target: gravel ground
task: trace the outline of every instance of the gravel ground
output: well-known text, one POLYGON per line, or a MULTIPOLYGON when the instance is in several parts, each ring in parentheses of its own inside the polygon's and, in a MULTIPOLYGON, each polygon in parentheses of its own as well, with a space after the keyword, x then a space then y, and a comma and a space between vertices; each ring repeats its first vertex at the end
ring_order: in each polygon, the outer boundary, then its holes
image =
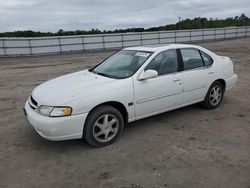
POLYGON ((65 141, 57 142, 48 141, 40 137, 25 120, 22 109, 26 100, 34 87, 45 81, 57 76, 91 67, 115 51, 90 52, 49 56, 18 58, 0 58, 0 110, 1 114, 0 123, 0 187, 83 187, 87 188, 96 187, 118 188, 165 187, 224 187, 229 188, 242 187, 250 187, 250 57, 250 38, 236 40, 205 43, 200 44, 219 54, 231 57, 235 63, 236 69, 239 79, 237 86, 225 94, 224 100, 220 107, 214 110, 205 110, 198 105, 194 105, 184 108, 152 117, 132 123, 127 126, 121 139, 115 144, 102 148, 92 148, 82 140, 65 141))

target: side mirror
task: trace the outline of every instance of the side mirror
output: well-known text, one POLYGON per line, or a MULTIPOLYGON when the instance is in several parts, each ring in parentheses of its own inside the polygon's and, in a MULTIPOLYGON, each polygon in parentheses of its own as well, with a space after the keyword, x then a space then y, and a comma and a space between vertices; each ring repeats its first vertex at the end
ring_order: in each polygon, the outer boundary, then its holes
POLYGON ((140 80, 146 80, 152 78, 156 78, 158 76, 158 72, 154 70, 145 70, 147 71, 143 71, 138 78, 138 80, 142 81, 140 80))

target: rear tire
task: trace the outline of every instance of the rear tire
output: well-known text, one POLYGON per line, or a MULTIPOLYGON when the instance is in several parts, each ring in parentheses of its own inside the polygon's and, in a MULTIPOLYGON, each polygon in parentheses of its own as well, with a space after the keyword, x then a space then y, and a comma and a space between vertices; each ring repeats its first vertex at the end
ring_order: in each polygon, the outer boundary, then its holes
POLYGON ((205 99, 202 104, 203 104, 204 107, 208 109, 213 109, 218 107, 221 103, 223 99, 224 93, 224 88, 222 83, 218 81, 215 81, 210 87, 206 95, 205 99))
POLYGON ((119 110, 111 106, 105 105, 103 105, 98 107, 91 111, 87 119, 84 127, 83 136, 86 141, 92 146, 95 147, 100 147, 108 145, 113 143, 117 141, 120 137, 123 131, 124 125, 124 120, 122 115, 119 110))

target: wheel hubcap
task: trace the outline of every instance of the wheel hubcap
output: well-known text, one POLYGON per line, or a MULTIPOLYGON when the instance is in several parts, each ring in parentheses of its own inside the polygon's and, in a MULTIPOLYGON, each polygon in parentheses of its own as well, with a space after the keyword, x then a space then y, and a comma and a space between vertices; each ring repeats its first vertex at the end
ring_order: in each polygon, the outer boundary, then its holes
POLYGON ((114 138, 116 135, 118 131, 119 126, 119 122, 117 118, 114 115, 110 114, 107 114, 103 115, 99 118, 98 118, 94 124, 93 128, 93 132, 94 138, 100 142, 107 142, 114 138))
POLYGON ((222 91, 220 87, 218 86, 214 86, 210 92, 209 99, 211 105, 216 106, 218 104, 219 104, 220 101, 222 97, 222 91))

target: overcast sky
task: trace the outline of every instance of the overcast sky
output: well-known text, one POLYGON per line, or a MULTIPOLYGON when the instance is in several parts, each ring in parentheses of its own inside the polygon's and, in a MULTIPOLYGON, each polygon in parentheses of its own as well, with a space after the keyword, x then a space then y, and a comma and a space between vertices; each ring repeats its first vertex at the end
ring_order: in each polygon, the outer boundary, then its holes
POLYGON ((107 30, 120 28, 137 27, 148 27, 177 23, 179 15, 182 19, 195 17, 220 18, 232 17, 244 13, 249 17, 250 15, 250 0, 244 0, 231 1, 227 0, 0 0, 0 32, 18 30, 52 31, 56 31, 60 29, 67 30, 88 30, 92 28, 98 28, 102 30, 106 29, 107 30))

